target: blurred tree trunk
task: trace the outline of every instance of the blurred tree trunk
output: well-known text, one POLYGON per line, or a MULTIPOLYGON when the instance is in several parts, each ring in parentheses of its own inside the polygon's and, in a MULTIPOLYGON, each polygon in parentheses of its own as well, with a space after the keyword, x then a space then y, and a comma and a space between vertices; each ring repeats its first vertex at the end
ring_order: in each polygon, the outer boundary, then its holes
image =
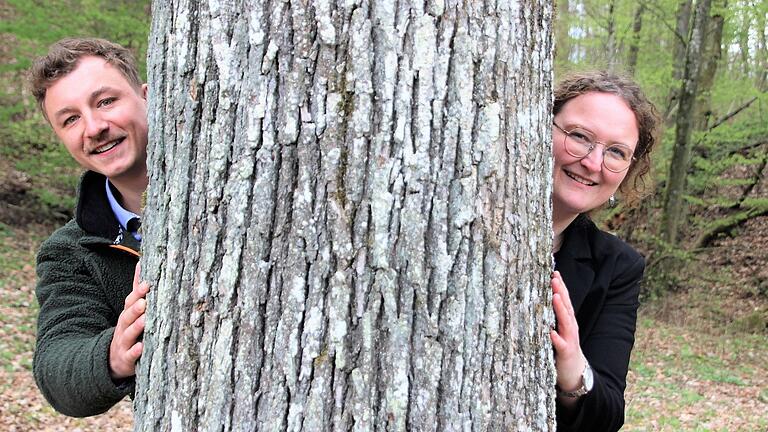
POLYGON ((631 42, 628 55, 627 69, 630 74, 635 75, 637 65, 642 27, 642 20, 645 9, 645 5, 643 3, 639 3, 636 8, 633 18, 633 22, 631 42))
POLYGON ((554 430, 554 369, 550 342, 551 188, 552 6, 550 2, 394 2, 266 2, 245 0, 226 5, 218 2, 154 2, 149 59, 150 107, 150 184, 145 218, 143 276, 151 285, 144 353, 139 366, 135 410, 135 431, 216 430, 367 431, 554 430))
POLYGON ((685 57, 685 65, 679 95, 679 101, 676 119, 675 139, 672 158, 669 168, 665 193, 661 228, 662 232, 662 238, 670 244, 677 244, 679 228, 685 216, 685 207, 684 196, 691 149, 691 135, 694 124, 695 105, 699 81, 700 70, 703 62, 702 55, 707 33, 711 0, 699 0, 696 5, 692 30, 685 57))
POLYGON ((696 106, 695 122, 694 129, 702 131, 707 129, 710 117, 712 116, 711 97, 711 92, 715 79, 718 67, 722 57, 722 42, 724 22, 724 13, 727 7, 727 1, 721 0, 715 3, 714 8, 714 12, 711 16, 702 59, 702 68, 700 73, 696 106))
POLYGON ((767 40, 768 26, 766 22, 766 13, 755 13, 756 24, 755 28, 757 37, 756 64, 757 68, 756 87, 759 91, 764 92, 768 91, 768 45, 767 40))
POLYGON ((615 23, 616 19, 615 6, 615 0, 610 0, 608 4, 608 13, 606 29, 607 31, 607 35, 605 51, 605 55, 607 55, 607 67, 609 71, 615 71, 618 63, 616 26, 615 23))
POLYGON ((559 65, 564 65, 570 63, 571 51, 570 25, 569 14, 569 0, 557 0, 556 5, 556 28, 554 33, 556 37, 555 44, 555 49, 556 63, 559 65))
MULTIPOLYGON (((686 54, 690 40, 690 28, 692 4, 692 0, 683 0, 678 3, 676 15, 676 22, 674 59, 678 60, 673 63, 673 79, 676 84, 680 82, 683 78, 684 70, 686 62, 686 54)), ((679 87, 673 87, 670 91, 668 96, 667 105, 663 115, 665 123, 669 121, 672 113, 679 102, 679 87)))

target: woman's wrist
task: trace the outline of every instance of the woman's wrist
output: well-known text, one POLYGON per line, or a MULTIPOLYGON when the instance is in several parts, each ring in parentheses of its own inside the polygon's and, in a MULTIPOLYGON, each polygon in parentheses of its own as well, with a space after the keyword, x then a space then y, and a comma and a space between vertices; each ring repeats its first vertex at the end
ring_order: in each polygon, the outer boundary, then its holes
POLYGON ((578 399, 590 392, 594 385, 594 377, 592 369, 588 362, 584 358, 584 368, 579 378, 580 383, 578 387, 572 390, 563 389, 558 387, 558 396, 563 398, 574 399, 578 399))
POLYGON ((558 366, 557 383, 557 387, 560 391, 569 392, 576 390, 582 386, 582 375, 587 363, 583 355, 580 353, 578 358, 559 367, 558 366))

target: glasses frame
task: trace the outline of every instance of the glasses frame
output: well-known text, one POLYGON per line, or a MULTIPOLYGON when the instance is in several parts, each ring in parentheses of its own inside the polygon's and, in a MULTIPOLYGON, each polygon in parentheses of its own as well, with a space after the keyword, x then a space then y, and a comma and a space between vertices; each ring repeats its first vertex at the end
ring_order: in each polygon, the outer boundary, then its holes
POLYGON ((591 140, 591 145, 587 153, 582 156, 574 154, 570 151, 567 144, 567 140, 571 137, 573 130, 569 131, 566 130, 553 121, 553 125, 564 134, 563 147, 570 156, 577 158, 581 160, 587 157, 597 146, 599 144, 603 146, 601 165, 609 171, 616 173, 620 173, 629 169, 629 168, 636 159, 634 156, 634 151, 631 151, 632 155, 629 162, 626 167, 620 170, 615 170, 608 167, 605 163, 605 154, 608 148, 612 147, 614 145, 620 145, 629 149, 629 147, 624 144, 615 144, 609 145, 603 142, 595 140, 591 140))

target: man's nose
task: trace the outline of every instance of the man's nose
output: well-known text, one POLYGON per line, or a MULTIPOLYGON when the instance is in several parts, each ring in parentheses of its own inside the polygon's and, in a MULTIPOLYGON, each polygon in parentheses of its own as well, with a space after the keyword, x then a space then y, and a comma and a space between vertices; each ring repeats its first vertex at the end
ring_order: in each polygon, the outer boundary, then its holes
POLYGON ((86 123, 85 132, 87 138, 97 141, 103 139, 109 128, 108 122, 97 112, 87 114, 83 116, 86 123))

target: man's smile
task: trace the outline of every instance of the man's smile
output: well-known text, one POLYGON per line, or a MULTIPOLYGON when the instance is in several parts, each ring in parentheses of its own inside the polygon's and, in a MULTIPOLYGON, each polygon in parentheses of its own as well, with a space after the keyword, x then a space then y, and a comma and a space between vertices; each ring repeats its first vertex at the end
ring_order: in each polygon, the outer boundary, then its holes
POLYGON ((99 146, 92 150, 91 154, 101 154, 106 152, 110 150, 124 141, 125 137, 121 137, 114 140, 111 140, 99 146))

